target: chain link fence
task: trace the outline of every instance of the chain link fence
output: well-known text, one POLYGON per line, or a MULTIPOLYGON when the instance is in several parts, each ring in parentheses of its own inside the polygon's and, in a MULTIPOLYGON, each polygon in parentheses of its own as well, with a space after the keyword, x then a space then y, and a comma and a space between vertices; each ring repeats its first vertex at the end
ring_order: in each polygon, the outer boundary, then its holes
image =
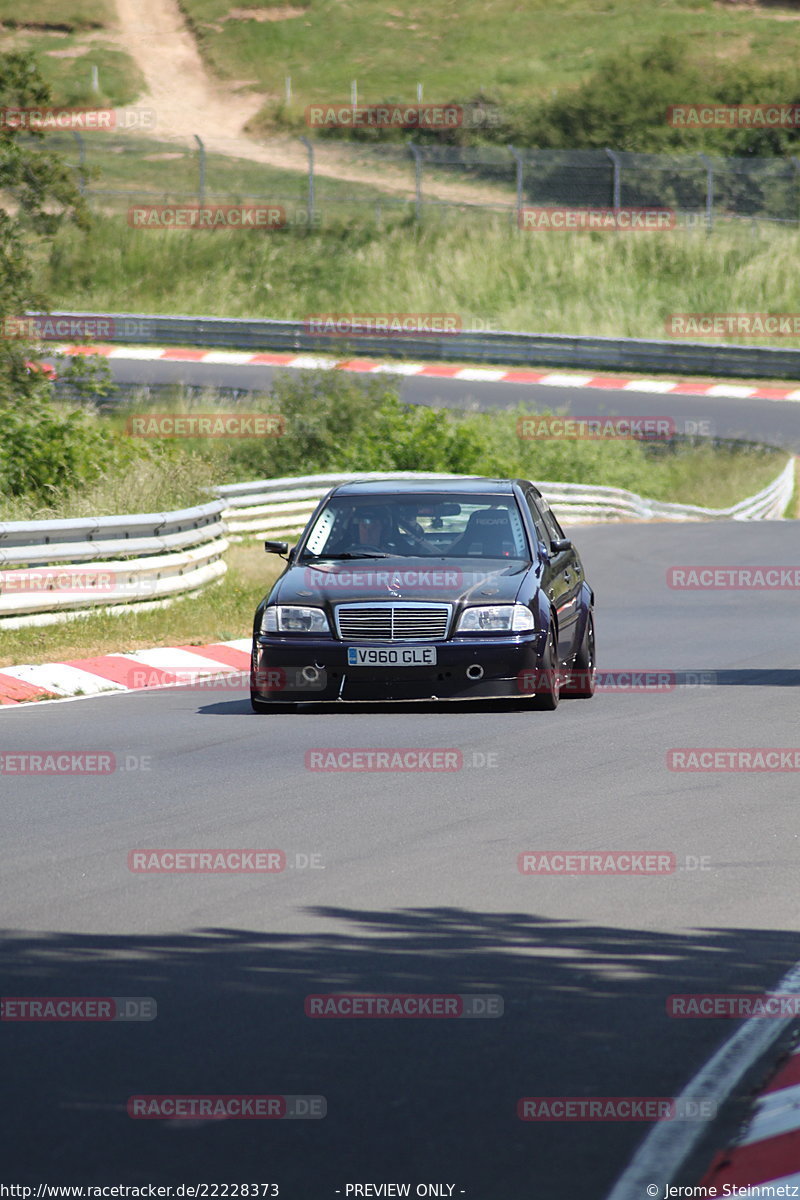
POLYGON ((613 150, 541 150, 487 145, 479 148, 406 144, 370 144, 284 139, 292 165, 282 168, 239 157, 208 151, 202 138, 158 140, 132 135, 66 133, 48 135, 39 145, 60 151, 72 165, 84 194, 95 207, 115 211, 137 204, 209 204, 257 202, 283 205, 293 225, 373 217, 379 222, 389 213, 408 213, 417 218, 469 211, 504 214, 513 226, 524 206, 553 206, 575 208, 668 208, 678 213, 679 223, 689 227, 701 223, 710 229, 718 220, 741 219, 797 224, 800 220, 800 158, 733 158, 635 153, 613 150))

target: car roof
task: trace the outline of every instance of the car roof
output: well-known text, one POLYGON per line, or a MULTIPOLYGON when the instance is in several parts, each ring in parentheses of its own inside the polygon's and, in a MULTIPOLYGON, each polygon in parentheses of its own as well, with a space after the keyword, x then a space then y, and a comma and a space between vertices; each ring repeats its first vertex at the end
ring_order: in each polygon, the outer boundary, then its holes
POLYGON ((515 481, 507 479, 495 479, 484 477, 456 477, 444 478, 434 476, 409 479, 386 479, 354 480, 339 485, 333 489, 331 495, 385 495, 389 494, 412 495, 422 492, 429 494, 433 492, 445 495, 454 493, 495 494, 512 494, 515 481))

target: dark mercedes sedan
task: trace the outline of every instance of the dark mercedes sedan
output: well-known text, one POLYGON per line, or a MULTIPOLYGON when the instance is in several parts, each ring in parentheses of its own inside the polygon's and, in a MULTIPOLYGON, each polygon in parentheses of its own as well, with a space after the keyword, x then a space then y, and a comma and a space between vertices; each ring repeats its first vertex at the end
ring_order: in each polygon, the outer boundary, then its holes
POLYGON ((252 707, 257 713, 275 711, 298 702, 524 699, 536 708, 555 709, 561 696, 591 697, 595 688, 594 596, 573 543, 567 538, 538 489, 525 480, 418 477, 412 480, 353 481, 333 488, 319 504, 298 543, 265 542, 266 551, 287 557, 287 567, 255 611, 251 681, 252 707))

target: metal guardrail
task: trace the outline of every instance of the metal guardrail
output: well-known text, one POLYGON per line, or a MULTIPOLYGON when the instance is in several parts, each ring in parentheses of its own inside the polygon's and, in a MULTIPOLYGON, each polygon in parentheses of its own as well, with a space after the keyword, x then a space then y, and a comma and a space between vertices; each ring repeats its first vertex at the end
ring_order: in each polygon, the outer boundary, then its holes
POLYGON ((51 624, 86 611, 131 612, 166 606, 176 597, 193 594, 222 578, 227 569, 223 556, 229 545, 221 515, 226 503, 218 499, 200 506, 166 513, 136 514, 48 521, 0 523, 0 628, 51 624))
MULTIPOLYGON (((624 489, 543 481, 533 481, 554 507, 562 524, 605 522, 617 520, 667 520, 676 521, 776 519, 782 517, 793 493, 795 482, 795 460, 790 458, 778 477, 759 493, 725 509, 714 509, 649 500, 624 489)), ((333 485, 353 479, 423 479, 427 478, 468 479, 475 476, 400 472, 396 473, 346 473, 255 481, 217 488, 216 492, 228 504, 223 518, 232 539, 266 534, 270 537, 291 536, 302 531, 318 502, 333 485)))
MULTIPOLYGON (((467 480, 476 476, 411 472, 348 472, 245 482, 216 488, 216 501, 177 512, 0 524, 0 629, 56 623, 90 611, 127 612, 166 606, 176 598, 195 594, 224 575, 227 568, 223 558, 230 541, 252 536, 289 537, 302 531, 320 499, 335 484, 353 479, 438 479, 467 480)), ((552 482, 536 483, 565 524, 621 520, 661 520, 764 519, 781 517, 795 488, 794 459, 790 459, 778 477, 758 494, 724 510, 652 501, 622 489, 552 482)))
POLYGON ((779 476, 759 493, 725 509, 713 509, 696 506, 654 501, 625 490, 574 484, 542 483, 537 484, 564 524, 606 521, 617 519, 691 521, 781 519, 791 499, 795 485, 795 461, 790 459, 779 476))
POLYGON ((535 366, 700 374, 721 376, 800 379, 800 349, 696 343, 692 342, 491 331, 428 335, 358 335, 316 334, 305 321, 109 313, 58 312, 48 315, 84 323, 105 321, 115 344, 221 347, 254 353, 267 350, 300 353, 344 353, 374 356, 535 366))

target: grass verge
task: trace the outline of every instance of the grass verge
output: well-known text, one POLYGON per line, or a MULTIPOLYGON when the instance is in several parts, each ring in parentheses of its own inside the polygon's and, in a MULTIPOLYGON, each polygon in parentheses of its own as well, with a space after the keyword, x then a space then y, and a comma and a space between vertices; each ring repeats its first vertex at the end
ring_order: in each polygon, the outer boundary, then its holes
POLYGON ((24 29, 52 29, 68 31, 91 30, 107 26, 112 23, 114 16, 113 0, 27 0, 23 6, 16 0, 0 0, 0 25, 24 29))
MULTIPOLYGON (((131 229, 123 215, 98 217, 87 236, 65 229, 39 258, 42 286, 52 294, 54 306, 100 312, 118 311, 296 319, 322 313, 455 313, 464 329, 495 329, 664 339, 672 313, 800 313, 800 231, 777 227, 725 226, 715 232, 617 233, 529 233, 508 229, 508 221, 490 214, 433 219, 418 226, 408 219, 330 225, 314 231, 291 228, 269 232, 131 229)), ((799 346, 800 336, 749 339, 753 345, 799 346)), ((707 342, 747 342, 747 336, 703 338, 707 342)))
MULTIPOLYGON (((104 30, 114 15, 104 4, 63 6, 42 2, 26 6, 25 19, 19 18, 15 28, 11 18, 19 16, 19 5, 10 3, 0 0, 0 51, 30 51, 35 54, 38 71, 51 90, 53 105, 98 108, 131 105, 144 90, 144 79, 132 57, 104 36, 104 30), (97 70, 97 88, 94 87, 93 68, 97 70)), ((76 142, 71 137, 62 141, 74 151, 76 142)))
POLYGON ((782 11, 703 0, 664 0, 643 6, 638 0, 558 0, 531 0, 522 6, 514 0, 446 0, 436 5, 412 3, 388 8, 374 0, 350 0, 345 20, 339 4, 250 0, 234 7, 229 0, 179 0, 211 67, 224 78, 251 81, 276 99, 282 99, 285 75, 292 75, 293 108, 300 112, 311 101, 350 102, 350 80, 357 79, 362 103, 388 99, 413 103, 418 82, 424 83, 424 101, 438 103, 481 92, 518 100, 544 96, 553 90, 572 87, 593 71, 604 57, 622 45, 638 51, 662 36, 686 38, 699 64, 721 56, 734 60, 751 59, 791 69, 796 59, 795 38, 789 37, 782 11))

